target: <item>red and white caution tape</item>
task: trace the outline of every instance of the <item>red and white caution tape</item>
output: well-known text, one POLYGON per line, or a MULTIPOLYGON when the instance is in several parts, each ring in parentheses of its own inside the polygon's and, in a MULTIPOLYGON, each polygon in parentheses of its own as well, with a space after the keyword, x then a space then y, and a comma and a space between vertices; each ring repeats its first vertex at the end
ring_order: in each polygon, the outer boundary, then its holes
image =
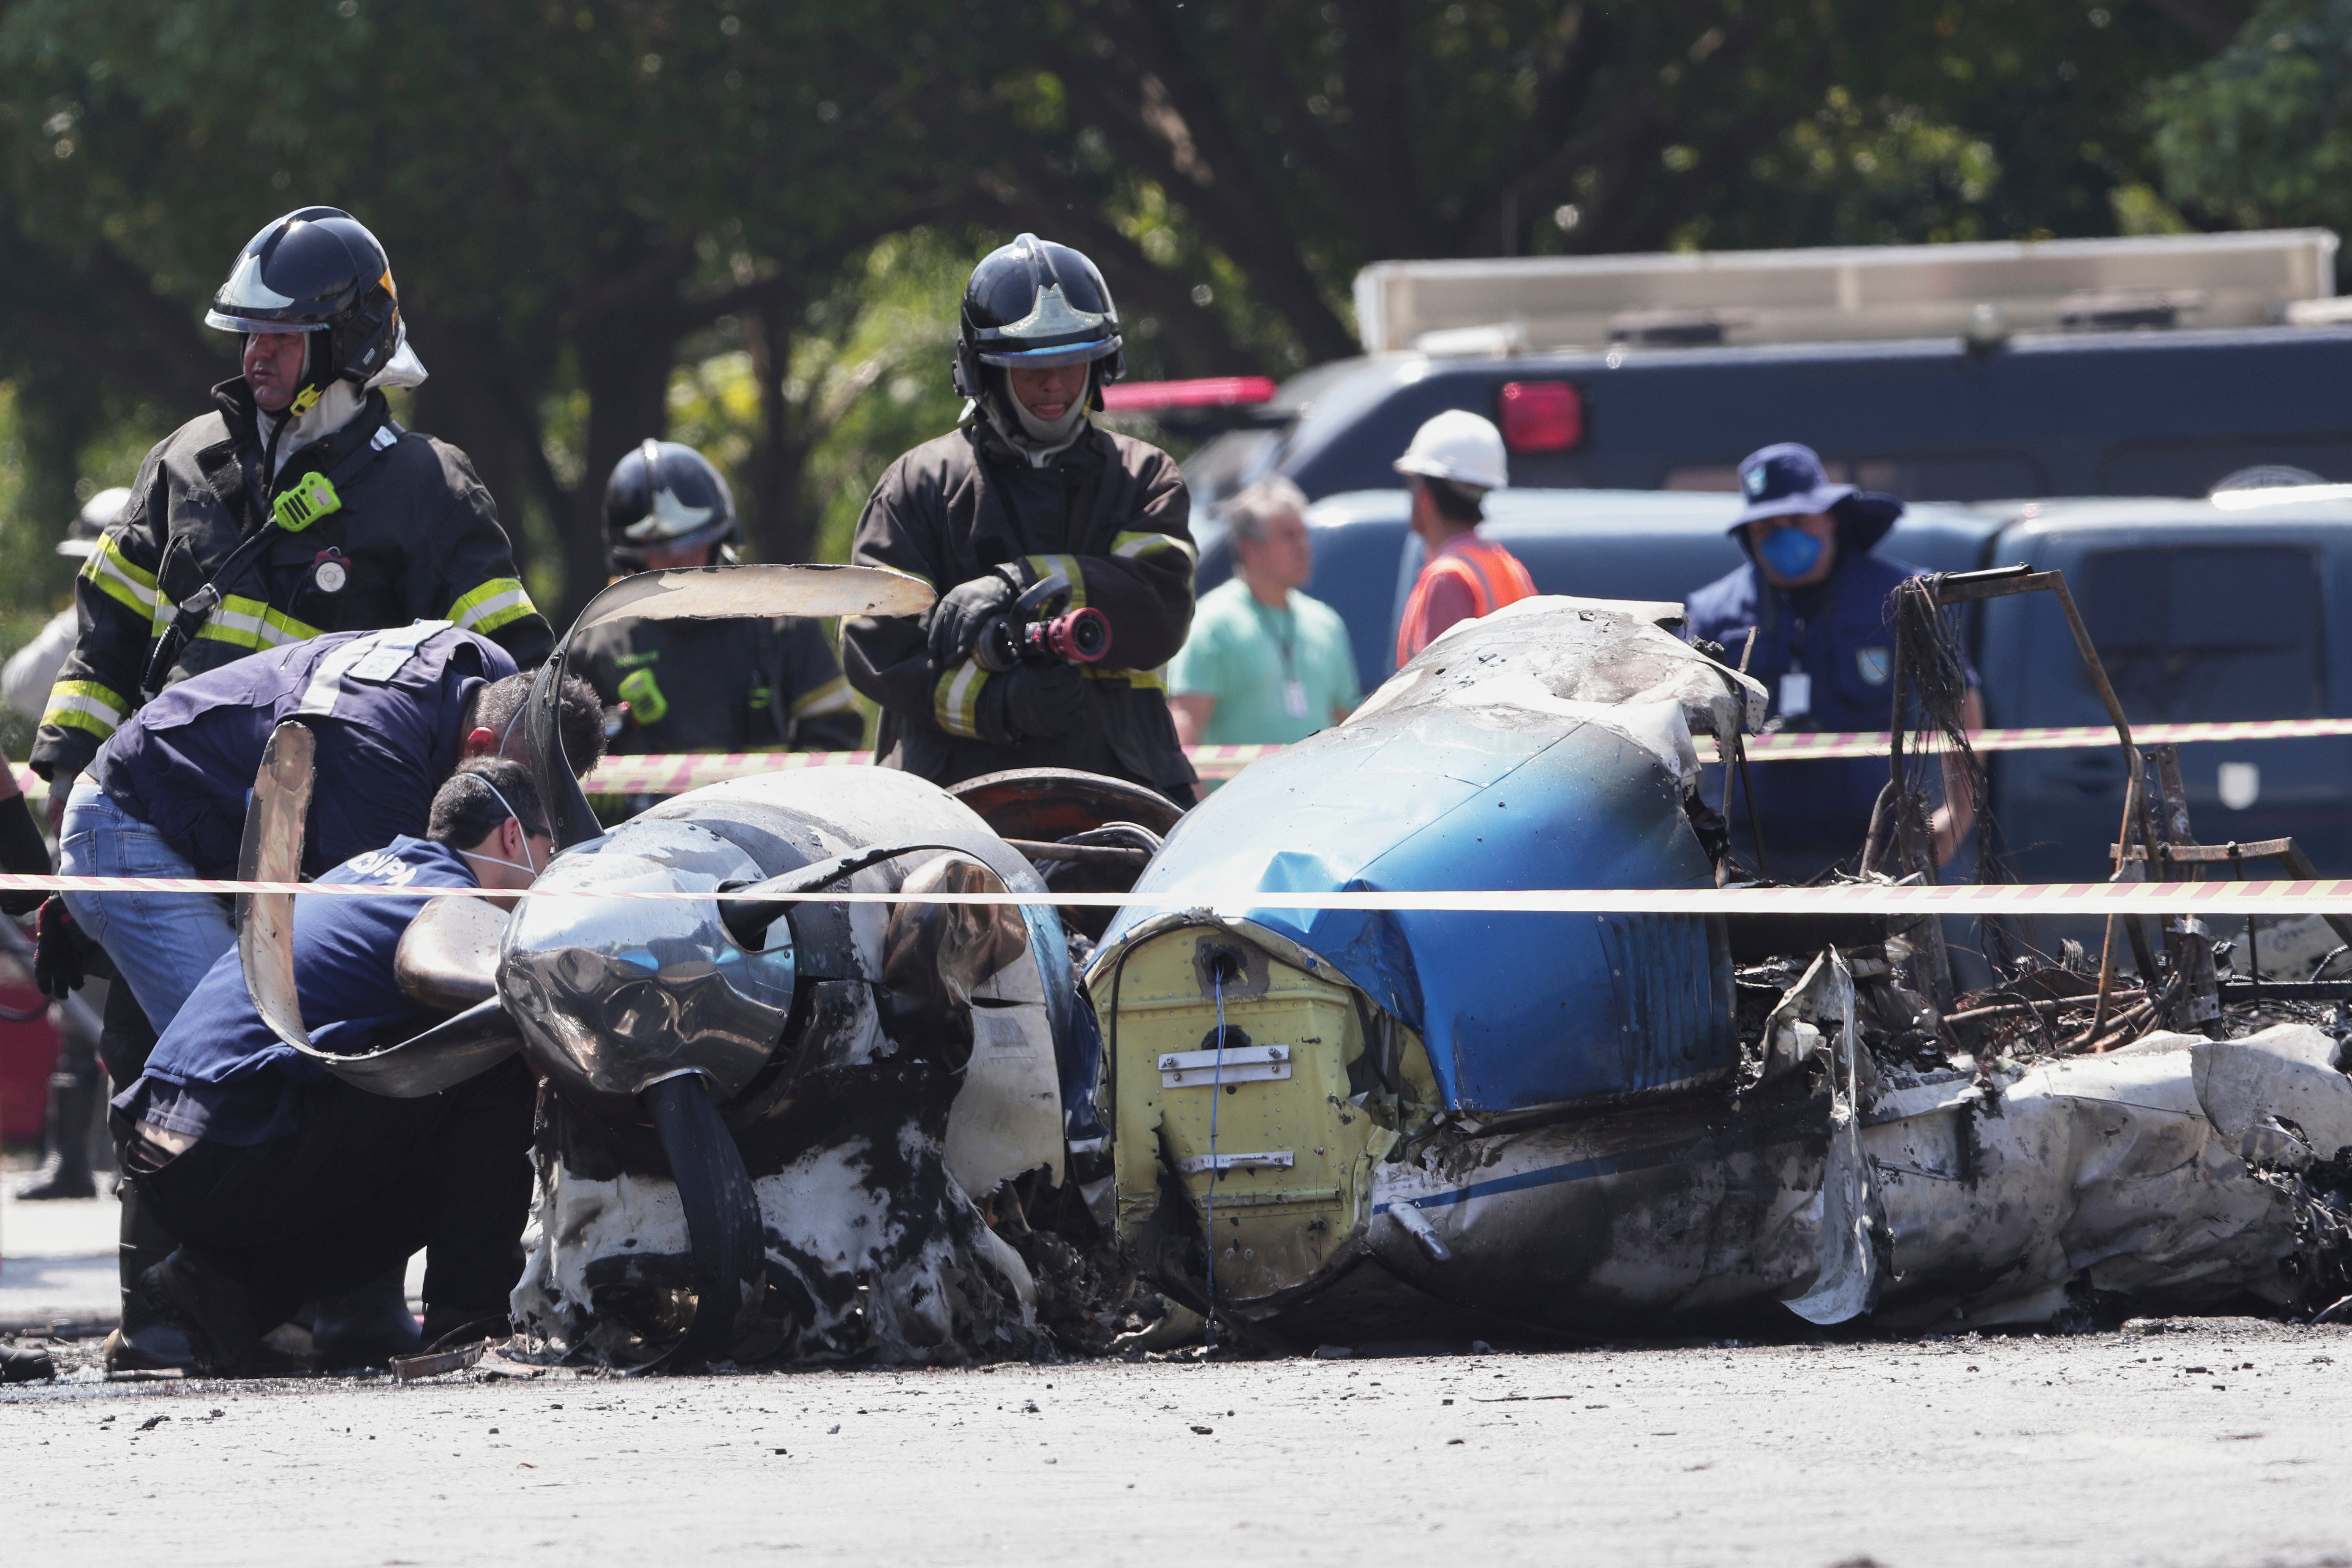
MULTIPOLYGON (((2202 743, 2352 735, 2352 719, 2317 719, 2139 725, 2132 729, 2133 741, 2139 745, 2202 743)), ((1783 731, 1749 737, 1746 750, 1751 762, 1885 756, 1892 741, 1887 733, 1783 731)), ((1980 752, 2101 747, 2117 743, 2112 726, 1990 728, 1970 734, 1971 748, 1980 752)))
POLYGON ((788 901, 889 904, 1045 905, 1114 908, 1384 911, 1409 910, 1495 914, 1601 913, 1797 915, 1885 913, 1892 915, 2196 914, 2218 918, 2352 912, 2352 879, 1933 886, 1864 884, 1799 889, 1558 889, 1336 891, 1171 889, 1128 893, 1066 891, 949 893, 829 890, 778 895, 750 889, 732 890, 551 889, 509 892, 496 889, 371 884, 246 882, 228 879, 79 877, 0 874, 0 891, 284 893, 363 897, 586 898, 653 901, 778 899, 788 901))
MULTIPOLYGON (((677 795, 711 784, 773 772, 821 767, 872 765, 873 752, 854 751, 652 754, 607 757, 583 782, 591 795, 677 795)), ((2138 744, 2186 744, 2352 735, 2352 718, 2142 725, 2132 731, 2138 744)), ((1750 763, 1885 756, 1891 740, 1885 732, 1775 732, 1749 737, 1746 744, 1750 763)), ((1982 730, 1969 737, 1979 752, 2102 747, 2116 742, 2112 727, 2081 726, 1982 730)), ((1250 763, 1285 749, 1276 744, 1193 746, 1185 750, 1203 780, 1230 779, 1250 763)), ((21 764, 15 772, 20 788, 37 798, 47 786, 21 764)))
MULTIPOLYGON (((871 752, 620 756, 604 759, 586 780, 590 793, 671 795, 717 782, 778 770, 872 763, 871 752)), ((2185 724, 2150 724, 2134 728, 2133 738, 2140 745, 2259 741, 2352 735, 2352 718, 2185 724)), ((1750 763, 1885 756, 1891 738, 1884 732, 1780 732, 1750 737, 1746 744, 1750 763)), ((1971 735, 1971 745, 1980 752, 2113 746, 2116 732, 2108 726, 1987 729, 1971 735)), ((1277 744, 1193 746, 1185 750, 1202 779, 1228 780, 1250 763, 1285 749, 1277 744)))

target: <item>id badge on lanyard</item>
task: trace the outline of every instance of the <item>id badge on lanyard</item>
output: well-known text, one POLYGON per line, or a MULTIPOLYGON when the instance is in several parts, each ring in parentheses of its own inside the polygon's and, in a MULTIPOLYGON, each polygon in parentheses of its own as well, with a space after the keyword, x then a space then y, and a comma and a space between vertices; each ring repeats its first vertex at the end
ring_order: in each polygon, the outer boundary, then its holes
POLYGON ((1303 682, 1293 677, 1282 682, 1283 703, 1287 715, 1293 718, 1306 718, 1308 712, 1307 696, 1303 682))

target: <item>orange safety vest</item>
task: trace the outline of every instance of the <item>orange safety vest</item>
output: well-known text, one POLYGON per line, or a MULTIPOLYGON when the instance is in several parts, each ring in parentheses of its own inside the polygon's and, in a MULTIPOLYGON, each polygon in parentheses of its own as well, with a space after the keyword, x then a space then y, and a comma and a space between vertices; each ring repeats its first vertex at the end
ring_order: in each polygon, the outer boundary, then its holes
POLYGON ((1400 626, 1396 662, 1402 667, 1418 650, 1412 639, 1422 626, 1433 585, 1442 577, 1454 577, 1468 586, 1474 605, 1473 618, 1484 616, 1503 606, 1536 595, 1538 591, 1523 564, 1506 549, 1473 535, 1458 537, 1425 564, 1412 589, 1400 626))

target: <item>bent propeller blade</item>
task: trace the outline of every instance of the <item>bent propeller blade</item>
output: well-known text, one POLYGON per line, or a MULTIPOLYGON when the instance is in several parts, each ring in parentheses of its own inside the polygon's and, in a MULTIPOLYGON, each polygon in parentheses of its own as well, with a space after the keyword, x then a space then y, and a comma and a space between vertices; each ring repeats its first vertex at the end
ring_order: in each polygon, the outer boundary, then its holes
MULTIPOLYGON (((296 987, 293 942, 295 894, 249 891, 237 895, 238 951, 247 985, 259 1016, 284 1043, 355 1086, 392 1098, 414 1098, 434 1093, 495 1066, 520 1047, 521 1038, 495 996, 388 1050, 351 1058, 320 1050, 308 1037, 296 987)), ((290 720, 278 725, 268 743, 257 777, 239 861, 239 879, 291 883, 299 880, 308 815, 314 783, 315 735, 307 726, 290 720)))
MULTIPOLYGON (((299 880, 308 816, 313 787, 316 736, 305 724, 288 720, 273 731, 257 772, 239 861, 240 880, 289 882, 299 880)), ((305 1054, 313 1050, 301 1016, 295 981, 293 934, 295 894, 247 891, 237 896, 236 921, 238 948, 247 986, 261 1017, 282 1041, 305 1054)))
POLYGON ((872 566, 813 563, 760 563, 666 570, 635 574, 611 584, 592 599, 567 635, 567 641, 596 624, 623 616, 644 619, 920 615, 936 597, 930 584, 910 574, 872 566))
POLYGON ((730 565, 641 573, 608 585, 591 600, 541 668, 529 700, 525 731, 532 765, 559 850, 599 838, 603 832, 562 745, 559 720, 561 690, 572 642, 589 627, 624 616, 643 619, 717 619, 751 616, 908 616, 925 612, 937 596, 929 584, 917 576, 887 569, 856 565, 803 563, 730 565))

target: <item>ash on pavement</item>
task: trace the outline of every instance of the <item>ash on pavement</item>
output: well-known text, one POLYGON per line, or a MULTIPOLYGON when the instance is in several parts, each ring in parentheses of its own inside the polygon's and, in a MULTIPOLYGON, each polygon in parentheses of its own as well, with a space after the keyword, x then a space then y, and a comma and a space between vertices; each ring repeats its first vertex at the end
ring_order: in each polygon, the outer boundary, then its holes
POLYGON ((2221 1319, 2165 1321, 2116 1333, 1369 1359, 1012 1365, 967 1370, 798 1372, 649 1381, 563 1373, 247 1384, 199 1381, 105 1384, 80 1346, 60 1382, 0 1390, 0 1499, 16 1562, 121 1562, 130 1528, 167 1531, 174 1563, 564 1563, 691 1552, 700 1561, 1069 1564, 1399 1560, 1412 1552, 1471 1562, 1811 1564, 2316 1563, 2352 1555, 2344 1435, 2352 1426, 2352 1331, 2221 1319))

